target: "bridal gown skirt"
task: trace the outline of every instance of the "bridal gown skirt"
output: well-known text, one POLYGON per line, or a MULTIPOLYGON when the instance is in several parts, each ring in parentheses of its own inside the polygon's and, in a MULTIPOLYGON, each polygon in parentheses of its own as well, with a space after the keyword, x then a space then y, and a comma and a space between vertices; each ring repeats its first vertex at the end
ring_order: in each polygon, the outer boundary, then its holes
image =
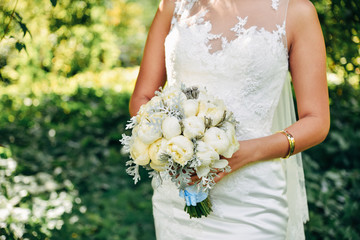
POLYGON ((282 240, 286 239, 286 233, 288 218, 288 208, 286 194, 286 181, 284 167, 280 159, 273 159, 275 160, 264 161, 248 165, 232 173, 225 177, 211 190, 210 197, 213 207, 213 211, 208 217, 204 217, 199 219, 189 218, 188 214, 184 212, 185 200, 179 197, 178 189, 169 180, 165 180, 159 187, 154 186, 153 205, 153 212, 154 216, 157 240, 230 240, 234 239, 255 240, 282 240))

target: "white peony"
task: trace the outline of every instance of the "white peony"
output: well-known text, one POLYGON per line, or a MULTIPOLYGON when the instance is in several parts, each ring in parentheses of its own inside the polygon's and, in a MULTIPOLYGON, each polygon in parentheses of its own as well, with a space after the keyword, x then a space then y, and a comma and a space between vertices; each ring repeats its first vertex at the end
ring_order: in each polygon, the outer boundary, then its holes
POLYGON ((214 168, 218 169, 223 168, 224 168, 228 165, 228 161, 225 159, 220 159, 218 160, 213 162, 211 166, 214 168))
POLYGON ((179 122, 177 118, 173 116, 168 116, 170 117, 166 117, 162 123, 162 132, 164 136, 166 139, 170 139, 181 134, 181 127, 179 122))
POLYGON ((185 117, 187 117, 187 118, 192 116, 196 116, 198 114, 199 108, 199 101, 194 99, 187 99, 183 104, 183 108, 185 117))
POLYGON ((135 125, 135 126, 132 130, 132 135, 133 137, 137 137, 138 135, 139 125, 135 125))
POLYGON ((142 105, 137 113, 136 118, 136 120, 138 123, 142 121, 146 118, 150 116, 152 113, 149 111, 153 108, 159 107, 163 105, 162 98, 159 96, 155 96, 151 99, 145 104, 142 105))
POLYGON ((196 150, 197 150, 196 154, 197 158, 201 161, 201 166, 209 166, 213 161, 218 160, 219 160, 219 154, 209 145, 202 141, 197 141, 197 146, 196 150))
POLYGON ((187 138, 181 135, 173 138, 168 141, 166 150, 169 155, 171 156, 173 160, 183 166, 192 158, 194 152, 193 151, 193 143, 187 138))
POLYGON ((183 120, 184 130, 184 136, 190 139, 194 138, 198 136, 203 136, 203 135, 205 131, 205 127, 204 120, 198 117, 194 116, 190 117, 189 117, 183 120))
POLYGON ((149 149, 149 145, 142 142, 139 138, 135 138, 135 139, 130 148, 130 154, 135 163, 139 165, 146 165, 150 162, 149 149))
POLYGON ((164 166, 166 165, 166 162, 162 162, 160 159, 161 154, 166 150, 167 142, 167 140, 163 138, 161 138, 150 145, 149 150, 149 155, 151 160, 150 164, 151 168, 156 169, 154 170, 160 171, 164 170, 164 166))
POLYGON ((237 139, 236 138, 235 128, 234 125, 229 122, 225 122, 222 126, 221 128, 226 132, 226 136, 227 135, 230 142, 230 144, 227 150, 222 155, 227 158, 229 158, 238 150, 240 145, 237 139))
POLYGON ((142 121, 147 117, 148 117, 150 113, 149 112, 149 111, 151 107, 152 106, 148 103, 142 105, 137 113, 136 118, 136 120, 138 123, 142 121))
POLYGON ((219 155, 221 155, 227 151, 230 145, 230 142, 227 135, 225 131, 219 128, 215 127, 212 127, 206 131, 204 135, 203 140, 206 144, 210 145, 219 155))
POLYGON ((211 119, 212 121, 212 126, 215 126, 220 122, 224 115, 225 109, 226 111, 225 105, 223 101, 219 99, 211 100, 205 98, 199 101, 199 109, 198 116, 203 119, 206 117, 211 119))
POLYGON ((137 130, 137 135, 141 140, 143 142, 146 144, 150 144, 162 137, 161 126, 163 121, 166 116, 166 114, 158 112, 153 114, 149 116, 145 119, 139 124, 139 128, 137 130))
POLYGON ((182 92, 180 87, 176 84, 174 85, 167 85, 163 90, 161 94, 162 99, 165 100, 170 99, 174 97, 179 95, 179 93, 183 93, 181 94, 185 97, 184 99, 186 100, 186 95, 182 92))
POLYGON ((152 162, 150 162, 150 167, 155 170, 159 172, 166 170, 166 169, 165 165, 158 165, 152 162))
POLYGON ((153 107, 160 106, 162 105, 162 98, 159 96, 154 96, 153 99, 152 97, 148 103, 149 105, 153 107))
POLYGON ((143 142, 146 144, 150 144, 162 137, 161 131, 156 130, 154 127, 146 123, 142 123, 144 124, 140 124, 140 125, 137 132, 138 136, 141 140, 143 142))
POLYGON ((197 150, 196 155, 199 160, 200 160, 201 164, 201 165, 196 168, 197 175, 199 178, 207 176, 211 169, 212 168, 224 168, 228 165, 228 161, 224 159, 220 159, 219 154, 210 146, 204 142, 202 141, 197 141, 197 150))
POLYGON ((180 110, 182 105, 184 101, 185 102, 187 98, 185 94, 181 91, 179 87, 175 86, 167 86, 163 91, 161 95, 162 98, 165 104, 170 107, 170 108, 180 110))
POLYGON ((225 168, 228 164, 228 161, 225 159, 218 159, 220 160, 215 160, 210 164, 212 165, 207 166, 203 166, 203 165, 196 167, 196 171, 197 175, 199 178, 207 176, 211 169, 212 168, 217 169, 221 169, 225 168))

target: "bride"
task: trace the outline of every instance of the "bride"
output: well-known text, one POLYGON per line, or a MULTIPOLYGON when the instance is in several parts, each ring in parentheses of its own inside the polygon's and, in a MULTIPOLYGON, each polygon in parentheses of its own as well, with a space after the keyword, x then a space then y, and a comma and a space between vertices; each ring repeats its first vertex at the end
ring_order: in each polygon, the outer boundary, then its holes
POLYGON ((183 210, 184 200, 179 197, 177 188, 170 182, 164 182, 160 187, 154 187, 153 210, 157 239, 241 239, 250 240, 255 239, 304 239, 303 223, 308 220, 306 197, 300 152, 320 143, 324 140, 329 130, 329 114, 324 41, 316 12, 313 5, 307 0, 162 0, 152 24, 146 44, 138 78, 130 103, 130 114, 135 115, 141 106, 154 96, 154 92, 161 86, 183 82, 189 86, 196 85, 206 87, 209 93, 223 100, 239 122, 237 134, 241 148, 228 160, 232 170, 230 173, 222 173, 216 178, 217 183, 210 193, 214 211, 207 218, 191 219, 183 210), (297 100, 298 120, 295 120, 289 71, 297 100))

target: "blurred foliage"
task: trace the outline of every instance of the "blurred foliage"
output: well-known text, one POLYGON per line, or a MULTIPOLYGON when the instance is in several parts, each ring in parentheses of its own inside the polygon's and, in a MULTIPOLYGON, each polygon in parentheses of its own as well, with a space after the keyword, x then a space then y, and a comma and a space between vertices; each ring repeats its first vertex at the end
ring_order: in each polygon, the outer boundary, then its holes
POLYGON ((0 236, 4 239, 10 239, 39 238, 44 239, 51 236, 51 230, 56 229, 61 229, 63 224, 62 215, 71 212, 73 205, 73 201, 77 194, 71 182, 67 180, 60 184, 54 180, 53 176, 44 172, 38 172, 31 175, 23 175, 18 173, 17 162, 10 157, 11 153, 9 149, 0 148, 0 188, 3 192, 0 196, 0 236))
MULTIPOLYGON (((7 146, 6 151, 2 150, 1 160, 12 159, 18 164, 10 176, 1 177, 1 197, 19 183, 13 181, 22 177, 35 177, 40 173, 50 176, 59 186, 54 192, 66 191, 72 197, 72 212, 63 212, 61 230, 48 223, 45 217, 42 221, 30 221, 26 224, 13 218, 7 219, 6 224, 0 223, 0 235, 14 240, 16 225, 25 229, 24 237, 31 239, 113 239, 130 240, 155 239, 151 207, 151 187, 145 175, 139 185, 134 186, 131 178, 126 175, 124 163, 127 157, 121 154, 119 141, 128 117, 127 105, 141 58, 147 31, 159 0, 19 0, 15 9, 16 0, 0 0, 0 72, 2 76, 0 94, 0 144, 7 146), (15 8, 13 19, 9 22, 15 8)), ((318 11, 327 46, 329 74, 330 85, 329 89, 331 105, 331 131, 324 143, 304 152, 304 163, 311 221, 306 224, 306 235, 309 240, 336 239, 360 240, 359 220, 360 186, 360 149, 360 90, 359 86, 360 62, 360 25, 358 0, 312 0, 318 11)), ((18 203, 11 205, 13 209, 31 207, 36 197, 48 198, 49 191, 38 194, 28 190, 28 196, 21 195, 18 203)), ((0 210, 8 211, 4 207, 5 198, 0 198, 0 210)), ((20 190, 26 188, 26 184, 20 186, 20 190)))
MULTIPOLYGON (((41 172, 53 175, 58 182, 71 181, 79 195, 71 214, 66 214, 63 218, 64 224, 61 230, 54 230, 50 239, 151 239, 154 233, 151 210, 151 189, 147 182, 134 186, 132 179, 125 172, 125 162, 127 157, 121 156, 119 140, 124 129, 126 121, 129 117, 127 108, 129 97, 127 93, 120 94, 110 90, 78 87, 73 93, 59 95, 54 93, 46 94, 39 96, 31 95, 24 99, 6 94, 1 96, 0 115, 0 133, 2 143, 10 148, 18 165, 16 173, 31 176, 41 172)), ((41 233, 32 229, 27 229, 29 233, 36 232, 32 239, 41 233)), ((43 226, 39 223, 39 229, 43 226)))
POLYGON ((314 4, 317 10, 322 27, 327 48, 326 48, 328 59, 328 64, 329 70, 338 74, 340 78, 353 84, 359 85, 360 65, 360 1, 356 0, 311 0, 314 4))
MULTIPOLYGON (((125 67, 138 65, 142 55, 142 49, 148 28, 155 11, 157 0, 143 0, 139 1, 123 0, 89 0, 85 1, 79 0, 61 0, 54 9, 48 0, 39 0, 29 1, 19 0, 16 10, 16 16, 21 16, 22 22, 12 21, 7 34, 5 32, 5 24, 0 27, 4 37, 0 42, 0 71, 3 83, 11 83, 41 81, 52 76, 61 77, 70 77, 82 72, 90 71, 97 72, 119 67, 125 67), (23 36, 23 29, 24 25, 32 35, 23 36), (26 46, 26 50, 17 54, 20 45, 26 46)), ((8 23, 15 1, 5 0, 0 2, 0 22, 8 23)))
POLYGON ((341 239, 356 240, 360 239, 360 222, 358 217, 360 214, 360 161, 360 117, 360 89, 356 89, 346 82, 340 85, 333 85, 329 86, 331 115, 331 123, 330 132, 326 140, 321 144, 304 152, 304 164, 310 214, 310 222, 305 225, 306 229, 307 239, 312 240, 320 240, 341 239))

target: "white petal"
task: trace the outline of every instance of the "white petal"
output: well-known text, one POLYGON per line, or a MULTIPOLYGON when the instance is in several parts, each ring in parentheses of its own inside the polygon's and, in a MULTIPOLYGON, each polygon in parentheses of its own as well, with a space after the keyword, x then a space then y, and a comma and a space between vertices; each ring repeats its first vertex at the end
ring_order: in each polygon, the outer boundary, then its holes
POLYGON ((222 159, 218 160, 214 161, 214 162, 212 166, 214 168, 224 168, 228 165, 228 161, 225 159, 222 159))
POLYGON ((199 178, 207 176, 207 175, 210 171, 210 167, 206 166, 199 166, 201 167, 197 167, 196 171, 197 175, 199 178))

